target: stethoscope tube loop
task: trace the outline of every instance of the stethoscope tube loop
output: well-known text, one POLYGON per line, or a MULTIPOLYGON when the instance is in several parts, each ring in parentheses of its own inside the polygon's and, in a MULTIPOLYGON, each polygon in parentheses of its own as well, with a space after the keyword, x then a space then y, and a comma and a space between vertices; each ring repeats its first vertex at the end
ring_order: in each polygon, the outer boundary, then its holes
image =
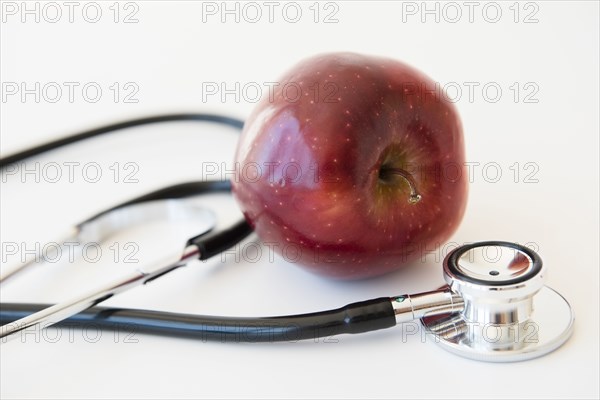
MULTIPOLYGON (((556 349, 568 339, 573 329, 574 315, 568 302, 556 292, 544 285, 545 273, 541 259, 533 250, 511 242, 482 242, 466 245, 453 250, 444 261, 444 278, 448 285, 436 291, 369 300, 328 311, 290 316, 259 318, 216 317, 137 310, 98 308, 97 304, 123 291, 156 279, 196 259, 207 259, 237 244, 252 232, 252 228, 244 219, 222 231, 212 231, 214 223, 210 213, 204 212, 198 235, 189 239, 184 248, 70 301, 52 306, 0 304, 0 336, 2 343, 30 329, 40 329, 55 324, 69 324, 82 327, 92 324, 107 328, 123 328, 126 324, 142 332, 199 338, 203 340, 268 341, 292 341, 344 334, 354 334, 387 328, 420 318, 426 332, 447 350, 468 358, 489 361, 517 361, 540 356, 556 349), (489 250, 497 256, 490 259, 489 250)), ((137 219, 136 215, 155 208, 151 202, 173 202, 182 197, 231 189, 227 182, 189 182, 158 190, 96 214, 76 227, 76 234, 83 237, 101 239, 137 219)), ((176 114, 128 121, 95 129, 18 153, 0 160, 0 168, 17 161, 67 144, 124 128, 159 122, 190 120, 217 122, 241 129, 243 123, 236 119, 206 114, 176 114)))
MULTIPOLYGON (((230 227, 219 232, 211 232, 215 225, 212 213, 200 210, 201 217, 198 235, 188 240, 184 249, 179 249, 147 265, 104 285, 70 300, 39 311, 20 320, 0 327, 0 336, 3 342, 32 327, 49 326, 78 313, 130 288, 149 282, 187 264, 191 259, 198 258, 204 260, 238 243, 253 231, 244 219, 230 227)), ((109 236, 154 214, 169 215, 168 214, 190 212, 177 199, 194 195, 232 190, 229 182, 217 182, 205 181, 184 183, 157 190, 100 212, 77 225, 74 229, 73 237, 84 242, 94 241, 101 242, 109 236)), ((0 169, 29 157, 79 141, 103 134, 136 126, 162 122, 185 121, 217 122, 239 129, 243 126, 243 121, 232 118, 209 114, 174 114, 132 120, 97 128, 26 150, 4 158, 0 159, 0 169)), ((7 271, 4 267, 0 278, 1 282, 30 266, 34 263, 29 261, 7 271)))

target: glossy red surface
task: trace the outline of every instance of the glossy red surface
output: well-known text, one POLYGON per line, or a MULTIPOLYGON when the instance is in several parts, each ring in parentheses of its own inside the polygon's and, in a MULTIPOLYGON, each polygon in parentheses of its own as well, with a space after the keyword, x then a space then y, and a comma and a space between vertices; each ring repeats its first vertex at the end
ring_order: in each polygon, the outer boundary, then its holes
POLYGON ((285 258, 322 275, 350 279, 379 275, 402 267, 444 243, 457 228, 463 215, 467 198, 467 176, 464 161, 464 147, 461 123, 453 105, 444 99, 435 83, 417 70, 397 61, 348 53, 318 55, 297 65, 280 79, 273 96, 263 98, 246 123, 235 156, 238 173, 234 180, 234 194, 242 210, 262 240, 285 258), (411 191, 407 180, 396 174, 385 173, 391 169, 401 169, 410 174, 421 200, 414 204, 409 201, 411 191))

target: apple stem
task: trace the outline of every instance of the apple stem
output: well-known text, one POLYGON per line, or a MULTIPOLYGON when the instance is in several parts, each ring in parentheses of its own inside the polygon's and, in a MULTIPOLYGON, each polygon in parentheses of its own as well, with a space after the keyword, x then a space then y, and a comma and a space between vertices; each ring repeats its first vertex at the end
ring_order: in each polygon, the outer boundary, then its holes
POLYGON ((416 184, 412 176, 406 171, 402 169, 398 168, 387 168, 383 171, 387 174, 391 174, 398 175, 405 179, 409 186, 411 191, 408 201, 412 204, 416 204, 421 200, 422 196, 418 193, 416 188, 416 184))

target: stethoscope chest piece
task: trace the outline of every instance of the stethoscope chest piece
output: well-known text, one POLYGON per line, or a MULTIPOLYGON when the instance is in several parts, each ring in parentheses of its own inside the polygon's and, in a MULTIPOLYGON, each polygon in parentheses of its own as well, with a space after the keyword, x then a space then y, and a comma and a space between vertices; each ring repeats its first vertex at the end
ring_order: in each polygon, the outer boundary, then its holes
POLYGON ((452 291, 460 295, 464 302, 463 310, 457 313, 425 317, 421 320, 430 338, 445 349, 460 356, 483 361, 505 362, 520 361, 542 356, 561 346, 570 336, 573 330, 574 314, 568 302, 551 288, 544 286, 545 269, 539 256, 529 248, 509 242, 480 242, 458 248, 449 254, 444 261, 444 277, 452 291))

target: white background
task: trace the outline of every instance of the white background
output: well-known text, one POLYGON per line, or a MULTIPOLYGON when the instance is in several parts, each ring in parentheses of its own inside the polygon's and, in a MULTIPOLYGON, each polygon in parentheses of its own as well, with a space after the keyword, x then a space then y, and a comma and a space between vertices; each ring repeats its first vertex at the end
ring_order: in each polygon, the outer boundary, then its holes
MULTIPOLYGON (((55 11, 38 2, 40 21, 27 14, 23 23, 21 1, 16 15, 3 12, 0 55, 3 90, 1 117, 1 156, 54 138, 122 119, 169 112, 219 112, 245 119, 252 109, 254 96, 203 96, 202 89, 210 82, 227 85, 272 82, 297 61, 314 53, 345 50, 396 58, 412 64, 448 88, 462 87, 462 97, 455 102, 463 120, 468 159, 481 165, 473 172, 467 214, 451 241, 506 240, 536 245, 550 271, 548 283, 571 301, 577 316, 574 336, 564 347, 543 358, 515 364, 487 364, 455 357, 416 335, 403 335, 400 328, 357 336, 341 336, 336 343, 316 342, 260 344, 223 344, 134 334, 133 343, 107 332, 95 341, 95 333, 49 331, 1 346, 0 391, 2 398, 210 397, 457 398, 599 398, 598 261, 598 75, 598 2, 521 2, 477 3, 470 20, 468 5, 426 3, 441 15, 424 14, 422 2, 339 2, 321 5, 317 23, 311 2, 299 3, 303 15, 298 23, 287 22, 280 2, 270 23, 267 8, 261 1, 262 20, 251 24, 255 11, 248 8, 237 23, 234 15, 206 15, 201 2, 138 2, 120 5, 116 24, 113 2, 99 2, 102 13, 99 23, 86 22, 95 15, 85 2, 78 3, 70 23, 67 6, 58 2, 63 17, 54 24, 55 11), (25 83, 28 88, 53 82, 78 82, 72 103, 65 85, 62 98, 51 104, 55 92, 33 96, 7 95, 7 85, 25 83), (80 88, 91 81, 103 89, 99 102, 91 103, 82 96, 80 88), (138 88, 137 103, 123 102, 128 81, 138 88), (486 84, 502 88, 501 96, 481 91, 486 84), (116 104, 110 87, 117 81, 121 91, 116 104), (499 166, 502 176, 494 183, 496 170, 482 167, 490 163, 499 166), (323 18, 333 10, 338 23, 323 23, 323 18), (478 84, 470 99, 466 81, 478 84), (136 23, 123 23, 123 18, 132 12, 136 23), (503 12, 498 22, 492 23, 497 7, 503 12)), ((65 177, 53 184, 44 176, 3 175, 1 195, 1 239, 4 243, 49 243, 75 222, 119 201, 176 182, 202 178, 202 161, 231 162, 237 137, 233 130, 194 123, 173 123, 140 128, 74 146, 30 161, 26 165, 72 162, 98 162, 104 177, 97 183, 88 183, 78 168, 71 184, 65 177), (115 163, 136 163, 135 183, 127 183, 109 167, 115 163)), ((441 284, 440 251, 408 270, 362 282, 336 282, 317 277, 278 258, 271 263, 266 252, 258 263, 237 262, 232 255, 185 269, 107 302, 113 305, 205 314, 256 316, 308 312, 375 297, 433 289, 441 284)), ((96 263, 66 263, 41 266, 2 287, 1 301, 57 302, 132 267, 104 259, 96 263)), ((181 238, 157 224, 115 239, 118 246, 134 240, 140 243, 140 263, 153 255, 147 247, 180 246, 181 238)), ((201 200, 219 211, 221 221, 233 221, 239 214, 231 200, 201 200)))

